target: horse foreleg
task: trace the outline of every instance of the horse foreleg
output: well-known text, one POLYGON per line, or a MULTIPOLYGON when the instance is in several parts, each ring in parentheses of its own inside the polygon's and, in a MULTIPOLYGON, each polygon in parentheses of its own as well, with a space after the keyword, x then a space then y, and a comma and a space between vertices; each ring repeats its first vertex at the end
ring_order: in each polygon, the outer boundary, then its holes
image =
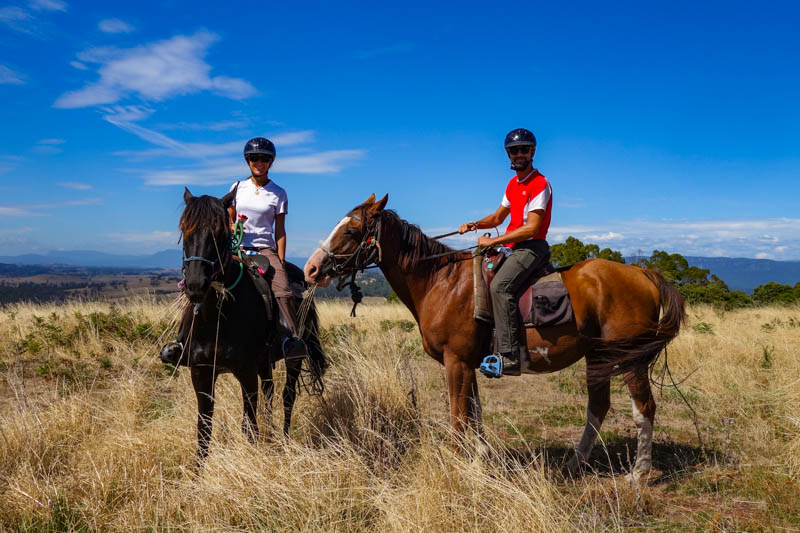
POLYGON ((450 422, 456 436, 458 446, 463 447, 463 438, 470 422, 470 413, 475 414, 475 409, 470 405, 473 398, 477 398, 477 384, 474 369, 455 355, 446 353, 444 358, 447 383, 450 405, 450 422))
POLYGON ((261 385, 261 390, 264 397, 264 417, 266 425, 266 434, 270 434, 272 431, 272 402, 275 388, 272 371, 271 364, 267 363, 264 368, 260 371, 261 385))
POLYGON ((482 408, 479 393, 476 374, 473 369, 469 391, 467 398, 467 405, 468 411, 467 413, 469 425, 480 439, 484 441, 484 432, 482 422, 482 408))
POLYGON ((258 428, 256 415, 258 402, 258 377, 256 371, 244 371, 241 375, 237 376, 241 386, 243 402, 243 411, 242 430, 244 434, 250 442, 255 442, 258 435, 258 428))
POLYGON ((198 445, 197 452, 198 466, 201 466, 203 461, 207 457, 212 428, 212 420, 214 408, 214 394, 215 376, 212 368, 208 366, 192 366, 191 371, 192 381, 196 396, 198 408, 197 429, 197 435, 198 445))
POLYGON ((284 413, 284 421, 283 430, 284 436, 288 437, 290 429, 292 413, 297 394, 297 383, 302 367, 302 360, 298 360, 286 365, 286 382, 282 394, 284 413))
POLYGON ((596 382, 592 373, 591 366, 587 365, 587 384, 588 392, 587 421, 584 432, 575 452, 566 465, 568 473, 572 475, 577 475, 582 464, 586 463, 599 433, 601 425, 610 407, 610 379, 596 382))
POLYGON ((649 474, 652 464, 652 447, 654 418, 656 407, 650 386, 647 370, 625 373, 625 379, 631 396, 633 416, 637 429, 637 451, 635 463, 631 473, 625 477, 631 482, 637 482, 649 474))

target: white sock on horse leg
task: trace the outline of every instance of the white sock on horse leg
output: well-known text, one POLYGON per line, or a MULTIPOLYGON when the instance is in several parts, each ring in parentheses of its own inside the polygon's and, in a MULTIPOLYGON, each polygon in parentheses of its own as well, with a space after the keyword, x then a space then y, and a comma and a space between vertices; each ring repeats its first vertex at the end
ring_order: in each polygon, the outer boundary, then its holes
POLYGON ((646 476, 650 471, 652 466, 652 452, 653 426, 649 419, 638 409, 636 402, 632 397, 632 408, 633 416, 637 429, 637 453, 635 462, 631 474, 627 477, 632 481, 638 481, 642 476, 646 476))

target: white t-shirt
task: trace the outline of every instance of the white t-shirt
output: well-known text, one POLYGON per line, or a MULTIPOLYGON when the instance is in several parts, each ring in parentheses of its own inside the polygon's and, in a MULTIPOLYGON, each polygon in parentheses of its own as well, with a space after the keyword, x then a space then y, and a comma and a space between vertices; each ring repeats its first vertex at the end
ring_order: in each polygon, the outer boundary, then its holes
MULTIPOLYGON (((238 214, 242 214, 248 217, 244 225, 245 232, 242 245, 248 247, 265 247, 276 248, 274 236, 274 222, 276 215, 288 213, 288 200, 286 192, 271 179, 264 187, 257 187, 252 180, 248 178, 239 182, 238 189, 233 204, 238 214)), ((230 188, 232 191, 236 186, 236 182, 230 188)))

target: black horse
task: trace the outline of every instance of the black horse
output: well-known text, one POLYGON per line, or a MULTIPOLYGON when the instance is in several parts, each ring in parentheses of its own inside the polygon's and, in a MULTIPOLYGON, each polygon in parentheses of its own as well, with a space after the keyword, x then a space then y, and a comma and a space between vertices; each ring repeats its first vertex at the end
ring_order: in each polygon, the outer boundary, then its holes
MULTIPOLYGON (((209 196, 194 197, 187 188, 184 193, 185 208, 180 219, 184 256, 185 294, 190 302, 183 315, 181 326, 186 338, 186 353, 198 404, 197 438, 199 463, 207 456, 212 427, 215 382, 218 375, 230 371, 241 384, 244 411, 242 427, 246 436, 253 442, 258 434, 257 415, 259 376, 266 404, 267 420, 271 420, 271 407, 274 385, 272 374, 274 363, 283 356, 280 341, 286 329, 280 325, 276 303, 272 297, 271 307, 266 306, 251 277, 230 249, 231 234, 227 208, 231 205, 235 190, 220 199, 209 196)), ((312 306, 306 318, 304 339, 308 347, 311 372, 319 380, 328 366, 317 337, 317 316, 312 306)), ((301 358, 287 363, 285 387, 283 391, 284 417, 284 434, 288 435, 302 364, 301 358)), ((287 262, 287 273, 291 281, 305 285, 302 270, 287 262)))

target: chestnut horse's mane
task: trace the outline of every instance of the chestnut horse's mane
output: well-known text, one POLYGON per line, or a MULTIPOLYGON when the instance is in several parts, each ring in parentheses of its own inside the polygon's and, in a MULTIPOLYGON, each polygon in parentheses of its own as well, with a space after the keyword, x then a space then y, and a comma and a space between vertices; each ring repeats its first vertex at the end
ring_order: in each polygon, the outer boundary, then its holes
POLYGON ((224 232, 228 231, 228 218, 227 213, 220 200, 211 196, 205 195, 199 197, 195 197, 191 199, 181 215, 179 226, 184 238, 188 237, 202 227, 206 227, 215 233, 224 232))
POLYGON ((452 259, 460 259, 463 252, 455 250, 443 243, 426 236, 419 227, 399 217, 394 210, 382 210, 380 214, 383 234, 390 238, 391 242, 398 245, 398 261, 403 268, 414 269, 426 263, 431 263, 432 271, 437 269, 436 266, 449 268, 458 263, 452 259))

